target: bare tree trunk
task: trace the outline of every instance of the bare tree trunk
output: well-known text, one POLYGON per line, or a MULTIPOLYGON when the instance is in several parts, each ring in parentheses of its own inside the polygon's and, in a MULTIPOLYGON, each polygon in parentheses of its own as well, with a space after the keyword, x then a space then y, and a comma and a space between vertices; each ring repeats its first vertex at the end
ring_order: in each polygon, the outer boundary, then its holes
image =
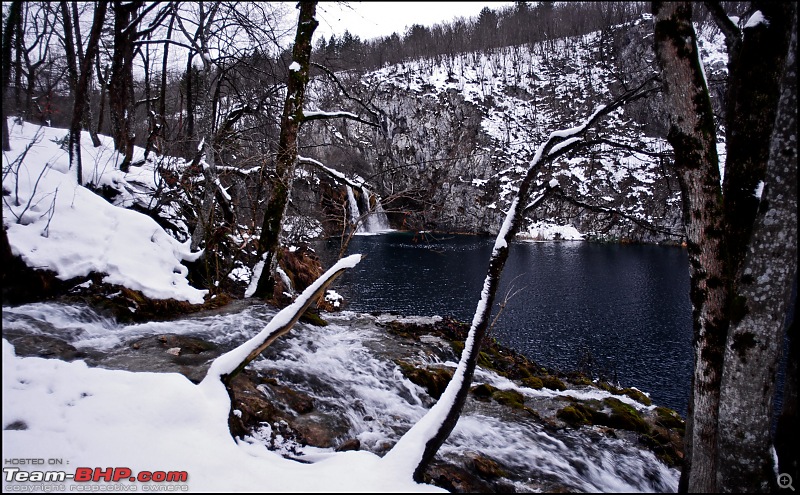
POLYGON ((654 2, 655 28, 655 49, 662 72, 666 107, 670 110, 670 127, 668 139, 675 152, 674 164, 682 192, 683 214, 690 265, 690 295, 693 307, 694 337, 694 368, 685 443, 685 466, 682 473, 681 488, 693 492, 716 492, 717 425, 724 346, 728 328, 727 311, 729 282, 723 257, 724 240, 722 200, 715 131, 711 102, 699 58, 695 34, 691 21, 692 8, 689 2, 654 2))
MULTIPOLYGON (((91 77, 93 60, 97 53, 108 2, 101 0, 96 5, 89 39, 87 45, 85 56, 81 62, 80 75, 75 87, 75 98, 69 136, 70 167, 75 163, 77 177, 79 185, 83 183, 83 176, 80 145, 84 109, 88 102, 87 98, 89 82, 91 77)), ((66 6, 66 1, 61 4, 66 6)))
MULTIPOLYGON (((770 61, 768 47, 784 54, 787 50, 779 38, 791 35, 791 44, 786 60, 782 88, 774 125, 758 126, 752 123, 747 143, 753 148, 762 148, 750 142, 751 135, 762 136, 773 127, 772 137, 764 143, 769 147, 765 183, 760 198, 750 191, 749 196, 760 202, 753 210, 756 215, 744 265, 737 280, 737 292, 734 302, 732 322, 725 351, 725 367, 723 372, 719 418, 719 453, 717 485, 722 492, 766 492, 778 489, 773 472, 771 423, 776 378, 784 341, 784 324, 797 267, 797 174, 796 13, 780 19, 768 17, 770 24, 757 26, 757 30, 775 30, 772 35, 758 34, 771 39, 770 45, 757 51, 759 58, 770 61)), ((770 85, 765 81, 753 88, 762 103, 776 99, 769 93, 770 85)), ((769 78, 772 67, 763 67, 761 73, 769 78)), ((753 113, 766 113, 770 109, 758 108, 753 113)), ((748 91, 745 100, 755 97, 748 91)), ((757 161, 751 165, 761 168, 761 163, 757 161)))
POLYGON ((797 276, 795 275, 793 290, 792 306, 795 313, 787 329, 787 336, 789 340, 786 363, 782 410, 777 422, 775 447, 779 462, 778 473, 788 473, 794 481, 800 479, 800 471, 798 467, 800 459, 800 446, 796 440, 800 435, 800 421, 798 421, 798 378, 800 374, 800 337, 797 332, 796 318, 797 304, 797 276))
MULTIPOLYGON (((0 96, 5 99, 11 72, 11 53, 12 37, 21 18, 22 6, 22 2, 18 0, 12 2, 9 8, 7 20, 3 30, 2 43, 2 93, 0 96)), ((7 120, 7 107, 4 103, 2 106, 2 149, 10 152, 9 131, 7 120)), ((17 66, 17 78, 21 67, 17 66)), ((17 40, 17 46, 21 45, 17 40)))
MULTIPOLYGON (((691 22, 691 3, 654 3, 656 55, 661 66, 666 105, 670 113, 669 141, 675 150, 675 163, 681 187, 690 266, 694 327, 694 369, 685 443, 686 455, 679 490, 694 492, 735 491, 763 491, 774 488, 770 447, 774 379, 782 345, 783 325, 796 263, 796 95, 784 97, 777 122, 779 91, 795 9, 789 4, 769 3, 755 5, 762 10, 746 28, 743 36, 717 3, 709 2, 710 11, 726 36, 730 55, 727 106, 727 160, 724 186, 720 189, 714 127, 709 96, 691 22)), ((790 93, 797 89, 793 78, 783 83, 790 93)))
POLYGON ((134 139, 133 124, 133 75, 132 70, 134 54, 134 39, 137 30, 129 24, 137 10, 145 3, 140 0, 125 2, 115 0, 113 4, 114 18, 114 49, 112 57, 112 65, 109 86, 109 106, 111 114, 111 126, 116 150, 124 156, 119 169, 127 173, 132 160, 134 139))
MULTIPOLYGON (((169 50, 170 43, 165 43, 162 61, 162 68, 160 82, 160 92, 158 100, 158 111, 154 118, 154 127, 148 138, 144 155, 146 159, 150 151, 153 149, 160 153, 164 151, 158 148, 157 142, 164 136, 164 128, 166 124, 166 99, 169 50)), ((170 19, 167 31, 166 38, 168 40, 172 39, 172 34, 175 17, 174 12, 170 19)))
POLYGON ((263 261, 262 272, 253 295, 257 297, 271 297, 274 287, 273 275, 277 266, 280 247, 281 226, 290 194, 298 155, 297 140, 298 130, 303 118, 303 106, 306 88, 309 78, 310 55, 312 47, 311 40, 318 23, 315 17, 317 1, 300 1, 299 6, 300 11, 287 87, 287 94, 281 121, 281 129, 276 164, 276 172, 273 177, 271 195, 266 207, 258 249, 259 258, 263 261))
MULTIPOLYGON (((72 18, 72 23, 74 30, 74 37, 75 41, 77 58, 79 65, 83 66, 85 57, 81 32, 80 27, 80 17, 76 0, 72 0, 71 4, 72 18)), ((99 147, 101 143, 96 130, 92 125, 92 110, 90 93, 87 87, 86 96, 86 102, 83 114, 83 128, 88 130, 94 147, 99 147)), ((89 66, 91 69, 92 61, 89 61, 89 66)), ((89 76, 88 81, 93 80, 89 76)))

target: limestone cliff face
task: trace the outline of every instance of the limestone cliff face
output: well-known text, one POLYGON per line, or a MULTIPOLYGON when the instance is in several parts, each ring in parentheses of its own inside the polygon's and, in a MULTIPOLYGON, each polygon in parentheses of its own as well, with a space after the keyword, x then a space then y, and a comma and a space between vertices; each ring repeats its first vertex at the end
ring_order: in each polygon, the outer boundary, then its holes
MULTIPOLYGON (((352 91, 369 100, 380 126, 373 127, 344 119, 306 126, 305 133, 311 155, 330 166, 366 180, 381 199, 393 228, 458 232, 496 233, 516 185, 539 145, 551 132, 574 126, 602 104, 652 74, 649 18, 611 31, 528 46, 517 46, 397 64, 356 77, 350 74, 352 91)), ((666 142, 658 96, 618 110, 593 131, 593 137, 606 143, 569 155, 538 173, 540 186, 556 178, 562 191, 528 216, 530 225, 544 223, 573 226, 587 238, 652 242, 679 242, 682 229, 680 194, 669 167, 671 150, 666 142)), ((320 85, 314 90, 314 105, 321 109, 342 101, 341 94, 320 85)), ((720 71, 719 60, 710 70, 720 71)))

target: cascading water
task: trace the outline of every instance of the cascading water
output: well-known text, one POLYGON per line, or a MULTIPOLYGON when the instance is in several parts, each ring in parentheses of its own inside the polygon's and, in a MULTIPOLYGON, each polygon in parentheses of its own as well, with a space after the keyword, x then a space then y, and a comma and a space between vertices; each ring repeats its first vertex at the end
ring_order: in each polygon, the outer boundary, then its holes
MULTIPOLYGON (((327 412, 349 423, 348 436, 360 439, 362 448, 382 454, 415 422, 420 419, 433 402, 424 390, 407 380, 395 360, 415 361, 423 365, 453 368, 456 363, 440 361, 423 346, 450 345, 433 337, 417 347, 400 343, 383 327, 391 317, 344 312, 324 316, 331 322, 326 328, 299 324, 288 334, 274 343, 252 366, 263 373, 272 373, 281 383, 313 397, 316 409, 327 412)), ((636 439, 616 438, 586 427, 576 430, 547 428, 529 415, 513 415, 494 402, 481 402, 470 398, 454 431, 437 456, 457 463, 475 453, 502 462, 516 491, 548 491, 552 489, 571 491, 673 491, 677 489, 678 471, 667 467, 650 452, 641 448, 636 439)), ((13 335, 43 335, 58 338, 94 356, 99 366, 127 368, 121 356, 129 355, 132 361, 137 353, 130 344, 134 339, 168 333, 178 333, 211 341, 225 351, 256 334, 275 312, 269 306, 248 302, 238 302, 220 310, 174 321, 124 325, 102 317, 90 308, 53 303, 41 303, 2 308, 3 336, 13 341, 13 335), (101 361, 107 355, 117 356, 112 363, 101 361)), ((559 392, 521 388, 493 372, 478 368, 474 380, 505 389, 515 387, 532 405, 546 395, 581 395, 579 389, 559 392)), ((296 454, 313 462, 315 449, 303 454, 301 446, 296 454)))
POLYGON ((364 186, 362 186, 362 201, 364 204, 364 211, 370 212, 365 221, 365 226, 366 232, 375 233, 391 230, 389 225, 387 216, 380 202, 380 199, 375 195, 376 204, 374 210, 371 208, 370 199, 372 193, 364 186))
POLYGON ((365 230, 364 223, 359 222, 360 213, 357 201, 354 195, 354 193, 350 185, 346 185, 346 188, 348 200, 348 205, 349 219, 350 223, 356 225, 356 232, 364 232, 365 230))

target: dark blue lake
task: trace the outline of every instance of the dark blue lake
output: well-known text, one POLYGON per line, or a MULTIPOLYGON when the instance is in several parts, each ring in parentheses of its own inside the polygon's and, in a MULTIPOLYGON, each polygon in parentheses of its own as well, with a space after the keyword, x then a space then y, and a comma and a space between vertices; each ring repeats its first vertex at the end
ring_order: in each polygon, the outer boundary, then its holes
MULTIPOLYGON (((685 416, 689 394, 692 354, 691 347, 692 329, 687 252, 681 248, 645 245, 621 245, 566 241, 512 244, 493 312, 497 315, 498 303, 507 302, 491 334, 501 342, 543 365, 565 371, 580 369, 648 392, 656 404, 672 407, 685 416)), ((345 273, 336 288, 348 301, 347 310, 396 312, 406 315, 432 315, 451 316, 470 323, 478 301, 495 238, 471 236, 419 235, 398 232, 373 236, 355 236, 349 245, 348 254, 359 253, 368 255, 357 267, 345 273)), ((320 256, 338 252, 337 240, 319 247, 320 256)))

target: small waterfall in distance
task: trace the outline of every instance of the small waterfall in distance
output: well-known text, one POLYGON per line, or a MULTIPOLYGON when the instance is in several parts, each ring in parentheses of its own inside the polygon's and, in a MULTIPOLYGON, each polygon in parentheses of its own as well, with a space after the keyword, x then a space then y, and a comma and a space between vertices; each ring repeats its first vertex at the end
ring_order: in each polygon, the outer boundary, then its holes
POLYGON ((365 211, 370 211, 370 214, 366 218, 365 222, 366 226, 366 232, 374 233, 386 231, 391 229, 389 225, 387 216, 383 208, 377 195, 375 195, 376 204, 374 210, 371 209, 370 198, 372 194, 365 186, 362 186, 362 201, 365 205, 365 211))
MULTIPOLYGON (((350 185, 346 185, 346 189, 348 198, 348 203, 349 221, 351 224, 355 224, 358 222, 360 215, 358 204, 352 189, 350 185)), ((365 231, 364 223, 358 223, 356 229, 357 233, 365 231)))
POLYGON ((360 208, 352 188, 350 185, 346 185, 348 201, 348 220, 352 223, 356 223, 362 214, 362 211, 370 213, 356 226, 356 233, 377 233, 392 230, 389 225, 388 218, 377 195, 375 197, 376 203, 373 211, 370 207, 370 196, 373 194, 364 186, 362 186, 361 202, 362 204, 360 208))

